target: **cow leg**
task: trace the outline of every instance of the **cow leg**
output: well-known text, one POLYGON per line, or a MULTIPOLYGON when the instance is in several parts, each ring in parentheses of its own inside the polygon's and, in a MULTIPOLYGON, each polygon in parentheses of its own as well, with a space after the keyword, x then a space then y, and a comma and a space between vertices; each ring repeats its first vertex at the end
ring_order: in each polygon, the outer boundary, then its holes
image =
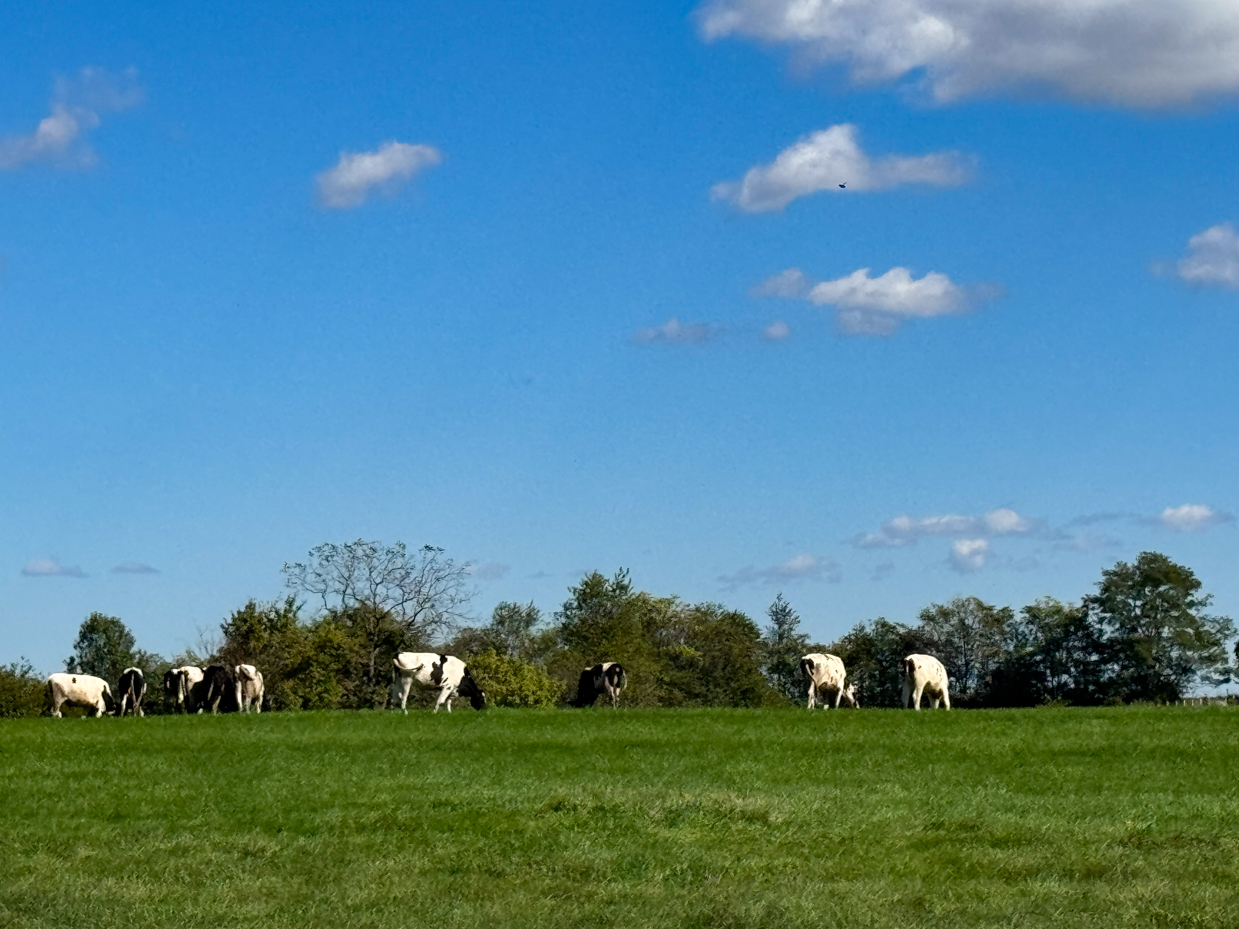
POLYGON ((923 692, 923 684, 915 687, 913 698, 913 706, 914 710, 919 711, 923 692))
POLYGON ((813 681, 809 681, 807 693, 807 709, 811 711, 815 707, 816 701, 816 687, 813 681))
POLYGON ((930 702, 930 709, 934 710, 938 709, 940 701, 938 697, 931 697, 930 702))
POLYGON ((64 702, 53 698, 52 716, 56 718, 62 718, 61 708, 64 702))
POLYGON ((439 709, 444 703, 448 703, 448 712, 451 713, 450 704, 450 690, 446 689, 442 689, 436 702, 433 712, 437 713, 439 709))
POLYGON ((838 709, 842 698, 843 690, 842 685, 835 690, 833 702, 833 708, 838 709))

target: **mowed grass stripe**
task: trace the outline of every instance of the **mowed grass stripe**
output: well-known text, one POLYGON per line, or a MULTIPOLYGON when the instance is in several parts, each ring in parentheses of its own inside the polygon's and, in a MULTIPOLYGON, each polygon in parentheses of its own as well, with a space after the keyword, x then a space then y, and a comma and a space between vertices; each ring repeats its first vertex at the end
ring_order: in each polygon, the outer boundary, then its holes
POLYGON ((956 712, 679 710, 498 711, 411 715, 337 712, 132 720, 17 720, 0 723, 0 925, 132 927, 643 926, 1234 926, 1239 908, 1239 712, 1222 708, 1117 708, 956 712))

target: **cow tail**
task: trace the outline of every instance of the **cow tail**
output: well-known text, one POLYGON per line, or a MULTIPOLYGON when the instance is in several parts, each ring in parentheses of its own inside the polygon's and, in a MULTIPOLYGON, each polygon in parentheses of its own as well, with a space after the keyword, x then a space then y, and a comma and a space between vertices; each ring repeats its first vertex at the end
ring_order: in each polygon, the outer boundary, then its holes
POLYGON ((802 658, 799 664, 803 675, 807 678, 811 676, 813 668, 813 662, 807 658, 802 658))
POLYGON ((911 678, 915 672, 915 664, 911 658, 906 658, 904 664, 904 670, 905 676, 911 678))

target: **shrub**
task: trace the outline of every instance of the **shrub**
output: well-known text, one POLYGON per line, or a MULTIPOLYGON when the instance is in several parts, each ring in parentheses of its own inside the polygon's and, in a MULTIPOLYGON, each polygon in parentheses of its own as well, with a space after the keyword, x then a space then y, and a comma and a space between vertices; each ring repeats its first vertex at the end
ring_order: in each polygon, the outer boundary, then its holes
POLYGON ((6 666, 0 666, 0 718, 36 717, 40 715, 46 707, 45 682, 35 675, 33 666, 24 659, 6 666))
POLYGON ((486 694, 488 703, 504 707, 544 707, 556 705, 562 697, 566 688, 563 681, 550 677, 544 670, 530 663, 489 650, 468 660, 468 668, 480 687, 486 694))

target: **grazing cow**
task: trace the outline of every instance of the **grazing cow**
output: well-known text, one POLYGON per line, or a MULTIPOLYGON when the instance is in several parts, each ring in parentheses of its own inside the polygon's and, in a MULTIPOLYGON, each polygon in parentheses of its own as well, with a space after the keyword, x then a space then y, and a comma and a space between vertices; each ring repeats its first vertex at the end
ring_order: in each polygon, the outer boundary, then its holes
POLYGON ((143 672, 139 668, 129 667, 122 672, 118 686, 119 703, 117 707, 116 715, 122 718, 127 710, 131 710, 134 716, 143 716, 142 703, 146 690, 146 685, 143 672))
POLYGON ((580 677, 574 706, 579 707, 592 706, 600 696, 607 696, 613 708, 617 708, 621 692, 625 689, 627 681, 625 668, 618 662, 604 662, 583 670, 580 677))
POLYGON ((171 702, 177 712, 193 712, 197 707, 196 697, 202 696, 204 690, 201 686, 204 676, 203 669, 195 666, 183 666, 177 668, 173 668, 166 672, 163 678, 163 685, 165 701, 171 702))
POLYGON ((205 670, 203 679, 198 686, 203 694, 200 698, 197 693, 192 695, 197 705, 197 713, 201 714, 209 706, 213 716, 221 711, 226 712, 234 711, 237 707, 228 697, 235 698, 236 692, 233 682, 226 668, 220 665, 211 665, 205 670))
POLYGON ((263 676, 253 665, 241 664, 235 667, 234 672, 236 699, 239 711, 247 714, 252 704, 257 712, 261 714, 261 709, 264 692, 263 676))
POLYGON ((46 681, 52 707, 52 717, 62 717, 61 708, 66 702, 93 708, 96 718, 109 713, 115 704, 108 683, 103 679, 89 675, 64 672, 51 674, 46 681))
POLYGON ((813 653, 803 657, 800 662, 800 667, 808 686, 808 709, 812 710, 817 703, 817 695, 821 693, 823 707, 830 708, 832 699, 834 708, 839 708, 841 700, 845 700, 855 708, 859 708, 854 684, 846 684, 846 671, 842 660, 837 656, 829 654, 813 653))
POLYGON ((415 683, 421 690, 438 690, 438 696, 434 709, 435 714, 444 703, 451 713, 451 700, 458 694, 468 698, 476 711, 485 708, 485 694, 479 687, 464 662, 453 656, 430 653, 401 652, 394 660, 394 667, 391 697, 407 715, 407 700, 411 688, 415 683))
POLYGON ((937 709, 941 700, 946 710, 950 711, 949 683, 946 671, 941 662, 935 657, 921 654, 913 654, 905 658, 902 693, 902 706, 907 707, 910 701, 913 708, 919 711, 923 692, 929 696, 931 709, 937 709))

